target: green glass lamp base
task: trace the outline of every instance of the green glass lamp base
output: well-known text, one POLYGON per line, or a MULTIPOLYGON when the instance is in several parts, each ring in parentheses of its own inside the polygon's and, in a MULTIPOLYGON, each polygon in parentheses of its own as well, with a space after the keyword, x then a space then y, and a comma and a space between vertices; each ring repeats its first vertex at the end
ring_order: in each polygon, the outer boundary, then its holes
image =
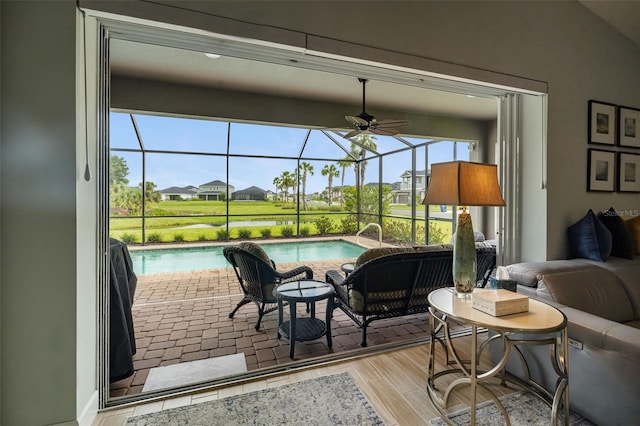
POLYGON ((470 298, 476 284, 476 255, 475 242, 471 217, 464 208, 463 211, 459 214, 455 236, 453 252, 453 278, 456 296, 463 298, 470 298))

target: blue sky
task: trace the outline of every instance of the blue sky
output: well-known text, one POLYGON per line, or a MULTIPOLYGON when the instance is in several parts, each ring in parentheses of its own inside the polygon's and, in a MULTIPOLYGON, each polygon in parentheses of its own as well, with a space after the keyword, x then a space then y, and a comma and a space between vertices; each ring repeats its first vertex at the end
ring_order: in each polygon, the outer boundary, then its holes
MULTIPOLYGON (((199 185, 215 180, 226 181, 227 157, 227 140, 231 141, 229 154, 257 155, 263 158, 229 157, 229 183, 239 190, 252 186, 274 190, 273 180, 285 171, 294 172, 298 162, 294 159, 278 159, 264 158, 269 156, 298 157, 304 145, 303 160, 311 164, 315 172, 307 178, 307 194, 322 190, 328 186, 328 178, 320 174, 324 165, 333 164, 342 172, 336 161, 345 157, 346 153, 320 131, 276 126, 225 122, 219 121, 135 114, 135 120, 146 151, 146 179, 155 183, 159 189, 175 186, 199 185), (148 150, 193 152, 199 154, 153 153, 148 150)), ((117 148, 139 149, 138 138, 128 114, 112 113, 110 119, 110 144, 113 154, 124 158, 129 168, 130 186, 137 186, 142 180, 142 155, 138 152, 117 152, 117 148)), ((411 154, 409 150, 404 152, 386 156, 383 165, 383 181, 390 183, 400 181, 400 173, 411 168, 411 154)), ((453 160, 454 143, 446 141, 429 145, 429 164, 453 160)), ((383 153, 401 149, 404 145, 392 137, 376 136, 375 142, 379 151, 383 153)), ((378 181, 379 160, 373 158, 368 161, 365 182, 378 181)), ((417 152, 416 168, 422 171, 425 167, 425 148, 419 148, 417 152)), ((465 144, 458 144, 457 159, 468 160, 470 156, 465 144)), ((352 185, 356 182, 352 167, 346 169, 344 177, 345 185, 352 185)), ((349 150, 351 144, 348 140, 335 136, 345 150, 349 150)), ((407 138, 410 143, 421 144, 427 139, 407 138)), ((340 185, 342 177, 336 177, 332 185, 340 185)))

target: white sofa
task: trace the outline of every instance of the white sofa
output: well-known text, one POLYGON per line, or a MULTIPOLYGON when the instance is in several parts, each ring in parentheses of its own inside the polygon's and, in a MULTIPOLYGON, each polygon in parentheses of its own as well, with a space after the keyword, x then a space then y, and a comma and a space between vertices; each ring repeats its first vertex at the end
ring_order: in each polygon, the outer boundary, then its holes
MULTIPOLYGON (((640 425, 640 255, 633 259, 611 257, 606 262, 578 259, 513 264, 507 267, 511 278, 517 282, 517 291, 556 306, 567 316, 570 342, 569 353, 569 388, 571 409, 598 425, 640 425)), ((543 346, 522 347, 533 377, 550 389, 555 386, 556 375, 551 366, 548 348, 543 346)), ((507 367, 508 372, 521 376, 523 371, 520 363, 513 355, 507 367)), ((491 355, 494 360, 498 359, 498 347, 491 347, 491 355)))

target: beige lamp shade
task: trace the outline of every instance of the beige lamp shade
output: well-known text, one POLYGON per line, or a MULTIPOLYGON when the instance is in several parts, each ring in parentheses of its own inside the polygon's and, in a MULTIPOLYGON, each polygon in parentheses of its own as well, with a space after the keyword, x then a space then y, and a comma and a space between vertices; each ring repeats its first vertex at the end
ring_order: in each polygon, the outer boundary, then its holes
POLYGON ((460 161, 449 162, 432 164, 430 179, 423 204, 438 205, 479 206, 501 206, 505 205, 498 182, 497 169, 496 164, 489 164, 460 161))

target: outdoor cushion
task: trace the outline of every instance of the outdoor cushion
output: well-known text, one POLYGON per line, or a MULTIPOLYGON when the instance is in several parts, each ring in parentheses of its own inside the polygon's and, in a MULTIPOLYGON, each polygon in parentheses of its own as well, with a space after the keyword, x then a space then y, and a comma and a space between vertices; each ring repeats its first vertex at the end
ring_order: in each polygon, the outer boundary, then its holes
POLYGON ((577 222, 568 228, 568 233, 571 258, 585 258, 600 261, 604 261, 610 256, 612 247, 612 237, 611 233, 603 223, 598 218, 590 208, 586 215, 577 222))
POLYGON ((266 252, 257 244, 250 242, 241 242, 238 246, 243 249, 249 252, 258 257, 266 262, 271 266, 272 266, 271 260, 266 252))
POLYGON ((367 250, 360 255, 356 260, 354 266, 357 267, 373 259, 383 256, 398 253, 412 252, 414 248, 408 247, 382 247, 380 248, 374 248, 367 250))

